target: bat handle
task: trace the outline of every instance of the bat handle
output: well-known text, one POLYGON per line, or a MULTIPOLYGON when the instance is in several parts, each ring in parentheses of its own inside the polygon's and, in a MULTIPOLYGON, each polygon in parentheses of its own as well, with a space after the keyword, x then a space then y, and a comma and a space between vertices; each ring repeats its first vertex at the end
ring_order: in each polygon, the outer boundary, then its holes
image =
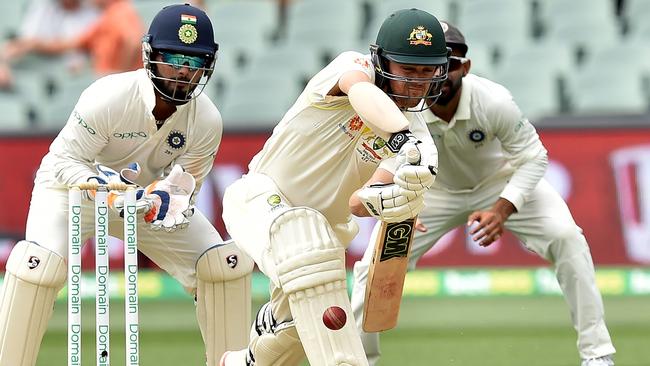
POLYGON ((421 158, 420 151, 415 146, 411 146, 406 152, 406 159, 409 164, 415 165, 419 163, 421 158))

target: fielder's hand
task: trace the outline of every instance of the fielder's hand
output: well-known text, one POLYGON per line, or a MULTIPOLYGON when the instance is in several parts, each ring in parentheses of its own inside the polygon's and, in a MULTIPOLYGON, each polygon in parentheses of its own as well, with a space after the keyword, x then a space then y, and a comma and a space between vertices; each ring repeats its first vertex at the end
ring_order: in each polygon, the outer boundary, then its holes
POLYGON ((357 195, 364 206, 371 215, 380 220, 391 223, 396 222, 400 222, 415 217, 424 207, 423 195, 416 195, 414 191, 409 191, 402 188, 395 184, 373 184, 358 191, 357 195))
POLYGON ((435 145, 423 143, 410 133, 406 133, 406 141, 400 148, 396 157, 399 167, 395 173, 394 178, 394 183, 407 190, 415 191, 421 194, 433 185, 437 173, 438 159, 438 154, 435 145), (413 158, 415 156, 420 158, 413 158))
POLYGON ((194 208, 190 205, 190 200, 196 186, 195 178, 190 174, 185 172, 183 168, 179 165, 175 165, 168 176, 163 180, 154 182, 145 188, 145 199, 151 203, 151 208, 145 215, 145 221, 152 224, 151 225, 154 230, 164 229, 169 232, 185 228, 189 223, 188 218, 192 216, 194 212, 194 208))

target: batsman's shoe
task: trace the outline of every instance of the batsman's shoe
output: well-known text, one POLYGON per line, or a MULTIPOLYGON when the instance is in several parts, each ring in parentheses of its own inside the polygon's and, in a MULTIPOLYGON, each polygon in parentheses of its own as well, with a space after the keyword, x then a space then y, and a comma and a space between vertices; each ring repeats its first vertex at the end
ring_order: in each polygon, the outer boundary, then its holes
POLYGON ((248 352, 248 349, 244 349, 237 351, 226 351, 223 355, 220 361, 219 366, 246 366, 250 365, 247 360, 246 356, 248 352))
POLYGON ((582 366, 614 366, 614 362, 612 356, 613 355, 607 355, 601 357, 589 359, 583 359, 581 365, 582 366))

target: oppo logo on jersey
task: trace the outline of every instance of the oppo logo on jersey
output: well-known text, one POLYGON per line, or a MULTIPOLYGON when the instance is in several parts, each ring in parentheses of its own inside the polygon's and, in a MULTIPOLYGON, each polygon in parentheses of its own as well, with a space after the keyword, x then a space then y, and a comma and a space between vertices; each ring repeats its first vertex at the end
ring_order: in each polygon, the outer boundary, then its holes
POLYGON ((78 125, 79 125, 84 128, 87 132, 95 136, 96 132, 96 131, 86 123, 79 113, 75 110, 72 113, 72 117, 77 120, 78 125))
POLYGON ((121 139, 145 138, 148 137, 147 133, 146 133, 142 131, 137 131, 139 132, 117 132, 113 134, 113 137, 121 139))

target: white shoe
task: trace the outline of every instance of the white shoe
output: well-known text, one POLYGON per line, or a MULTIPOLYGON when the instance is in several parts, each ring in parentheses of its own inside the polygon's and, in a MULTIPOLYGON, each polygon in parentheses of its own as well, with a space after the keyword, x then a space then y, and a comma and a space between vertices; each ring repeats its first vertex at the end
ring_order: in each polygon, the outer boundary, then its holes
POLYGON ((613 355, 607 355, 601 357, 589 359, 583 359, 581 365, 582 366, 614 366, 614 362, 612 356, 613 355))
POLYGON ((246 355, 248 351, 247 349, 237 351, 226 351, 223 355, 220 361, 219 366, 247 366, 246 355))

